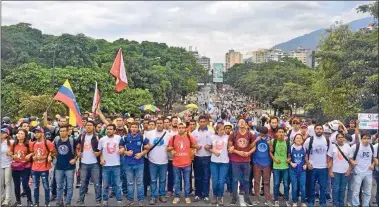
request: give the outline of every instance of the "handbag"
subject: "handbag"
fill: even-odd
[[[12,162],[11,165],[11,169],[15,171],[23,171],[25,168],[25,164],[20,162]]]

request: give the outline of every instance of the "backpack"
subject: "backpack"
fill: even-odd
[[[307,152],[308,156],[309,156],[312,149],[313,141],[314,141],[314,137],[312,135],[310,138],[309,146]],[[329,150],[330,142],[330,140],[329,139],[325,137],[327,144],[327,152]]]
[[[360,143],[359,141],[356,145],[356,148],[353,156],[353,160],[356,160],[357,155],[359,150],[360,144]],[[371,163],[373,161],[374,157],[374,149],[372,144],[371,143],[369,144],[372,152],[372,159]],[[379,155],[379,153],[377,153],[377,158]]]
[[[74,149],[74,139],[71,137],[68,138],[68,139],[71,146],[71,150],[74,156],[76,156],[76,151]],[[60,139],[60,136],[56,136],[53,142],[56,149],[57,149],[57,144]]]
[[[47,141],[48,140],[44,139],[44,143],[45,149],[46,149],[48,154],[51,152],[48,147],[47,145]],[[34,152],[34,148],[35,142],[33,142],[32,145],[31,150],[32,148],[32,152]],[[48,157],[47,155],[45,165],[46,167],[47,165],[48,161],[47,163]]]
[[[288,139],[284,142],[286,142],[287,150],[287,155],[290,150],[291,152],[291,149],[289,148],[291,148],[289,139]],[[277,139],[274,138],[273,143],[273,155],[275,155],[275,151],[277,143]]]

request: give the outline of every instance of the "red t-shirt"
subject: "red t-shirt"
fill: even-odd
[[[17,158],[12,161],[15,162],[20,162],[25,163],[25,168],[29,168],[31,167],[31,163],[29,159],[28,162],[25,158],[28,153],[28,149],[24,144],[18,143],[19,144],[15,145],[14,144],[10,146],[10,150],[12,151],[14,155],[17,155]],[[30,141],[29,143],[29,148],[30,146]]]
[[[247,131],[246,132],[246,133],[242,135],[238,130],[234,139],[233,145],[235,150],[246,152],[249,152],[251,149],[251,144],[254,140],[254,136],[251,132]],[[233,162],[250,162],[251,160],[251,156],[245,157],[243,157],[234,153],[230,154],[230,160]],[[234,132],[229,135],[229,141],[233,141]],[[249,135],[247,134],[250,133],[250,142],[248,139]]]
[[[47,140],[46,143],[46,145],[45,147],[45,143],[43,139],[42,142],[37,142],[31,143],[30,151],[35,153],[35,156],[39,155],[40,156],[45,156],[49,154],[49,152],[53,152],[55,149],[55,148],[51,141]],[[46,165],[47,159],[43,159],[45,160],[34,160],[32,164],[32,170],[35,171],[41,172],[44,171],[48,171],[51,167],[51,162],[48,162]],[[46,148],[47,145],[49,150],[48,152]]]
[[[173,148],[176,153],[173,157],[173,166],[178,167],[186,167],[192,164],[190,151],[191,151],[190,145],[191,147],[190,140],[191,140],[192,145],[196,145],[196,140],[191,136],[193,135],[189,135],[190,139],[189,141],[187,134],[185,134],[181,136],[179,135],[175,135],[175,140],[173,144],[173,137],[170,138],[168,146]]]

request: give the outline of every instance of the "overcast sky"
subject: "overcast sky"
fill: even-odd
[[[146,40],[166,43],[170,46],[196,47],[200,54],[210,57],[212,63],[219,62],[224,63],[224,55],[230,48],[244,53],[261,48],[269,48],[277,44],[318,29],[328,27],[335,21],[341,20],[345,23],[368,16],[361,13],[357,14],[355,8],[359,5],[367,3],[370,1],[339,1],[331,2],[323,1],[317,2],[299,1],[289,2],[275,1],[259,2],[255,1],[231,2],[224,1],[220,2],[213,1],[203,2],[190,1],[186,2],[133,2],[129,1],[123,2],[75,2],[69,1],[41,2],[6,2],[2,1],[2,25],[8,25],[20,22],[27,22],[44,33],[58,35],[65,33],[77,34],[83,33],[94,38],[100,38],[113,41],[119,38],[140,41]]]

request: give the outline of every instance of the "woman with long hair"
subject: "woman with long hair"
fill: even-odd
[[[33,206],[31,195],[31,190],[28,183],[31,173],[31,163],[30,159],[33,154],[30,151],[28,139],[27,137],[28,133],[25,129],[19,129],[18,133],[17,133],[15,142],[10,148],[9,155],[13,160],[11,164],[12,174],[14,184],[15,192],[16,202],[14,206],[22,206],[21,201],[21,193],[20,195],[21,188],[20,183],[22,178],[22,185],[27,197],[27,206]]]
[[[11,189],[12,173],[10,165],[11,165],[12,159],[8,154],[7,154],[10,148],[11,144],[13,144],[13,140],[11,140],[10,134],[10,130],[7,128],[2,128],[1,131],[1,174],[0,178],[1,178],[0,186],[3,190],[3,186],[5,186],[5,199],[1,201],[1,206],[7,206],[10,204],[11,200]]]

